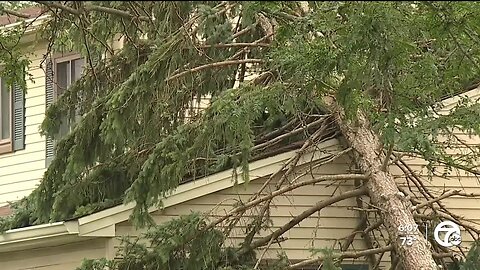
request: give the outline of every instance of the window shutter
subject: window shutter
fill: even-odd
[[[17,84],[15,84],[12,90],[13,90],[13,151],[25,149],[25,93],[23,89]]]
[[[53,63],[51,59],[46,60],[45,77],[45,90],[46,104],[46,108],[47,110],[54,101],[54,93],[53,70]],[[54,139],[49,136],[47,136],[46,141],[46,167],[48,167],[54,157]]]

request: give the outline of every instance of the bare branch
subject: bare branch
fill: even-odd
[[[387,170],[390,158],[390,157],[392,154],[393,148],[394,148],[393,144],[391,144],[385,157],[385,159],[382,165],[382,171],[386,172]]]
[[[265,61],[261,59],[245,59],[243,60],[234,60],[218,62],[207,64],[193,68],[194,69],[187,70],[179,73],[166,79],[167,82],[178,78],[187,74],[193,73],[201,71],[205,69],[212,68],[234,65],[246,63],[262,63]]]
[[[446,198],[449,197],[460,194],[460,190],[451,190],[438,197],[433,199],[419,204],[411,207],[412,212],[413,211],[427,206],[433,205],[432,204]]]
[[[232,210],[231,211],[215,221],[209,224],[206,229],[212,228],[230,217],[236,214],[244,211],[254,206],[280,195],[298,188],[303,186],[312,185],[321,182],[328,181],[351,180],[357,180],[359,179],[364,180],[369,178],[365,175],[359,174],[340,174],[338,175],[326,175],[322,176],[306,181],[299,182],[285,187],[281,189],[275,191],[268,195],[258,198]]]
[[[243,54],[246,50],[246,48],[243,48],[240,50],[232,56],[227,59],[229,60],[236,59],[238,57]],[[256,44],[257,44],[262,42],[266,40],[271,37],[271,33],[270,35],[267,35],[259,39],[254,41],[254,42],[251,43]]]
[[[301,221],[310,216],[314,213],[324,208],[329,206],[334,203],[350,198],[359,196],[367,194],[367,188],[363,187],[351,191],[345,192],[341,194],[319,202],[314,206],[303,212],[292,219],[287,223],[275,231],[271,234],[253,242],[249,247],[254,249],[264,245],[268,243],[271,238],[277,238],[290,229],[301,222]],[[243,251],[246,251],[244,247]]]
[[[240,47],[270,47],[270,44],[266,43],[230,43],[226,44],[222,44],[204,45],[198,47],[203,49],[207,48],[221,48]]]
[[[231,38],[233,40],[238,37],[250,31],[257,26],[257,23],[253,23],[255,24],[250,25],[247,27],[241,30],[234,34]]]
[[[333,254],[333,258],[358,258],[366,256],[373,254],[377,254],[382,253],[393,250],[393,246],[389,245],[389,246],[382,247],[371,249],[364,250],[356,252],[345,252],[335,253]],[[321,262],[325,259],[325,255],[317,258],[305,260],[295,264],[290,265],[287,269],[301,269],[302,267],[310,265],[316,263]]]
[[[272,139],[266,142],[255,145],[252,149],[252,151],[258,150],[263,148],[269,145],[280,141],[291,136],[297,135],[298,134],[307,129],[321,124],[325,122],[325,117],[323,117],[310,123],[305,127],[301,127],[299,128],[283,134]]]

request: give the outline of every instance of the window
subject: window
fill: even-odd
[[[9,87],[4,79],[0,78],[0,154],[8,153],[25,148],[24,141],[25,120],[24,119],[25,112],[24,103],[24,91],[16,85]]]
[[[0,79],[0,154],[10,152],[12,151],[12,140],[11,136],[12,132],[12,105],[11,92],[8,88],[4,80]]]
[[[73,82],[80,78],[83,71],[84,59],[77,55],[71,55],[69,56],[63,57],[55,59],[54,76],[54,100],[58,99]],[[62,121],[59,132],[59,136],[60,138],[66,135],[72,128],[76,121],[65,117]]]
[[[46,106],[47,108],[61,96],[70,85],[80,78],[83,71],[84,61],[79,54],[70,54],[68,55],[63,55],[47,61],[46,66],[46,80],[45,84],[46,90]],[[76,119],[71,119],[66,116],[61,119],[61,124],[57,138],[62,138],[71,131],[77,121],[79,117],[78,113]],[[46,166],[48,167],[54,156],[55,140],[49,137],[46,141]]]

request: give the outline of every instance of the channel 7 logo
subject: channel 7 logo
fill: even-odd
[[[434,237],[436,242],[440,245],[444,247],[448,247],[457,246],[461,244],[461,242],[460,227],[455,223],[451,221],[444,221],[439,224],[436,227],[434,231]]]

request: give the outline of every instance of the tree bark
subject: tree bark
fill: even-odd
[[[380,208],[386,228],[394,247],[405,270],[433,270],[438,269],[432,255],[430,244],[422,233],[418,229],[407,234],[414,235],[416,238],[412,246],[402,245],[401,237],[403,233],[398,230],[400,226],[412,225],[416,224],[412,213],[409,208],[409,202],[399,190],[393,176],[388,170],[384,170],[383,166],[386,156],[383,152],[383,147],[378,136],[373,130],[368,120],[361,111],[358,112],[355,123],[348,121],[345,117],[343,110],[334,102],[331,108],[335,115],[336,121],[342,132],[347,142],[355,151],[354,158],[357,165],[362,172],[370,176],[366,184],[370,198],[374,205]]]

